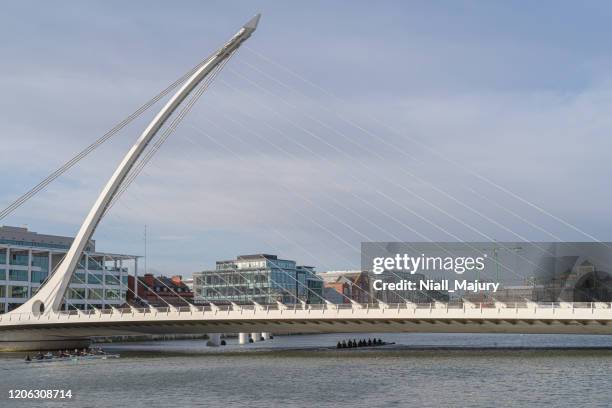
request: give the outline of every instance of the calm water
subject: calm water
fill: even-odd
[[[203,341],[156,342],[105,346],[105,350],[122,353],[119,360],[25,365],[21,360],[23,354],[0,354],[0,407],[72,406],[79,407],[177,407],[190,406],[213,407],[261,407],[294,406],[374,407],[403,406],[435,407],[444,406],[487,407],[497,406],[512,407],[538,406],[543,407],[612,406],[612,392],[609,377],[612,366],[612,337],[597,336],[521,335],[385,334],[376,336],[398,344],[388,349],[362,350],[345,350],[323,349],[348,336],[335,335],[289,336],[277,337],[272,341],[240,346],[231,338],[227,347],[208,348]],[[8,400],[8,389],[72,389],[72,401]],[[374,335],[350,335],[356,338]]]

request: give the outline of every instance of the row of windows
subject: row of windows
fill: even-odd
[[[6,297],[13,298],[28,298],[28,286],[0,286],[0,297],[2,298]]]
[[[287,269],[290,270],[296,269],[296,264],[294,261],[272,260],[260,260],[256,261],[234,261],[230,262],[218,263],[216,267],[217,270],[238,269],[273,268]]]
[[[30,261],[29,253],[21,251],[23,252],[10,252],[9,264],[12,265],[24,266],[28,266],[28,261]],[[48,270],[49,263],[49,259],[48,255],[32,254],[31,261],[31,266],[39,267],[44,270]],[[0,264],[6,264],[6,252],[2,251],[0,254]]]
[[[237,262],[236,265],[238,269],[258,268],[262,268],[266,267],[266,261],[250,261],[246,262]]]
[[[127,272],[127,268],[123,267],[114,267],[116,266],[109,267],[104,264],[104,261],[97,260],[92,257],[88,257],[88,270],[104,270],[120,272]],[[14,250],[10,252],[9,265],[27,266],[30,259],[30,257],[27,251],[16,251]],[[47,254],[43,255],[33,253],[31,259],[31,266],[35,266],[39,267],[43,270],[48,271],[49,267],[49,257]],[[0,264],[6,264],[6,250],[0,250]],[[78,269],[85,269],[86,258],[84,256],[78,263]]]
[[[86,278],[86,273],[78,273],[78,272],[72,275],[71,281],[72,283],[85,284],[95,284],[118,285],[122,284],[127,285],[128,281],[128,277],[129,276],[125,275],[120,278],[114,275],[88,274]]]
[[[99,289],[95,288],[86,290],[85,288],[69,288],[67,294],[67,299],[78,300],[82,300],[86,299],[93,300],[116,300],[125,299],[126,295],[126,291],[121,291],[117,289]]]
[[[8,280],[13,281],[23,281],[27,282],[28,280],[28,271],[26,270],[17,270],[11,269],[8,271],[8,275],[6,270],[4,269],[0,269],[0,280],[7,280],[7,275],[8,277]]]
[[[213,298],[233,296],[248,296],[271,295],[277,296],[277,295],[282,293],[282,292],[268,288],[251,288],[247,289],[243,288],[227,287],[221,287],[216,289],[208,288],[197,288],[195,294],[198,296]],[[287,290],[291,293],[293,291]]]
[[[69,288],[66,296],[70,299],[85,299],[100,300],[104,299],[113,300],[125,299],[126,295],[126,292],[118,289],[89,289],[87,293],[86,288]],[[0,286],[0,298],[28,298],[28,286],[18,286],[11,285],[7,286]],[[32,288],[33,294],[39,288]]]
[[[223,273],[208,274],[201,276],[194,276],[194,285],[241,285],[257,283],[268,283],[268,275],[266,272],[258,273],[242,272],[244,273],[228,272],[230,273],[222,272]]]
[[[107,285],[120,285],[121,281],[126,286],[128,282],[128,276],[126,275],[120,278],[116,276],[112,275],[89,274],[87,283],[92,284],[102,284],[103,282]],[[0,269],[0,280],[7,280],[7,276],[9,281],[19,281],[28,282],[28,270],[18,270],[12,269],[8,270],[8,275],[6,269]],[[42,283],[46,278],[48,274],[44,271],[31,271],[31,282],[36,283]],[[85,283],[86,278],[84,273],[75,273],[70,281],[73,283]]]
[[[266,286],[286,287],[297,284],[301,286],[305,285],[307,281],[318,281],[322,287],[322,281],[313,274],[300,271],[296,272],[273,269],[274,270],[251,272],[239,272],[235,271],[229,272],[206,272],[194,275],[194,286],[232,286],[241,285],[266,284]]]

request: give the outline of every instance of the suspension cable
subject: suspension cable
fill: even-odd
[[[211,137],[208,133],[193,125],[190,126],[202,134],[214,143],[231,154],[235,153],[230,148]],[[238,136],[233,134],[211,120],[206,120],[218,128],[227,135],[232,137],[242,143],[246,143],[243,139]],[[270,142],[267,139],[259,137],[286,155],[291,155],[289,152],[279,147],[275,144]],[[295,195],[301,199],[313,203],[303,196],[283,186],[288,192]],[[395,294],[405,302],[409,302],[410,301],[399,294]],[[424,296],[433,299],[431,295],[419,290]],[[258,149],[254,150],[262,157],[262,152]],[[392,271],[391,271],[390,272],[398,278],[403,279]],[[325,228],[313,220],[309,218],[309,220],[319,225],[320,227]],[[353,283],[355,285],[359,287],[362,291],[367,292],[366,290]],[[303,216],[305,216],[299,212],[297,213]],[[350,300],[351,299],[342,294],[345,297]],[[375,300],[380,301],[380,298]]]
[[[77,154],[54,171],[25,193],[20,196],[0,212],[0,220],[6,217],[43,189],[48,185],[67,171],[97,148],[146,111],[187,79],[199,68],[204,64],[209,61],[211,57],[209,56],[172,83],[151,99],[141,106],[135,111],[116,125],[110,130],[102,136],[82,150]]]
[[[148,163],[170,135],[173,133],[201,96],[209,87],[219,73],[235,53],[234,51],[214,69],[209,78],[205,80],[191,97],[191,98],[157,140],[153,144],[141,159],[135,164],[115,195],[111,200],[104,212],[105,216],[128,188],[134,180]]]

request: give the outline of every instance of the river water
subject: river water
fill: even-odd
[[[190,407],[403,407],[407,406],[430,407],[526,407],[612,407],[610,372],[612,368],[612,337],[599,336],[543,335],[402,334],[376,334],[352,335],[327,334],[323,335],[279,336],[270,341],[240,346],[235,339],[229,339],[227,347],[206,347],[205,341],[192,340],[104,345],[105,351],[121,353],[121,359],[78,362],[24,364],[22,354],[0,354],[0,407]],[[72,400],[17,400],[8,398],[10,389],[55,389],[72,390]],[[337,340],[352,338],[380,337],[397,345],[376,349],[334,350]]]

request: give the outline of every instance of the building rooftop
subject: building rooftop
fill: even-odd
[[[30,230],[26,227],[4,226],[0,226],[0,247],[5,247],[9,246],[13,247],[18,246],[34,248],[57,249],[63,252],[69,249],[74,239],[73,237],[45,234],[40,234]],[[134,259],[140,256],[102,252],[96,252],[95,244],[95,240],[91,240],[85,249],[85,252],[99,256],[107,256],[116,259]]]
[[[45,234],[40,234],[30,230],[26,227],[4,226],[0,226],[0,243],[29,246],[38,246],[63,249],[68,249],[72,243],[73,237]],[[88,251],[95,251],[95,240],[90,240],[88,247]]]
[[[267,259],[276,260],[279,258],[275,255],[265,254],[253,254],[251,255],[241,255],[237,256],[237,260],[243,260],[262,259]]]
[[[347,279],[353,279],[358,277],[365,272],[359,271],[330,271],[326,272],[320,272],[316,274],[326,283],[342,282]]]

